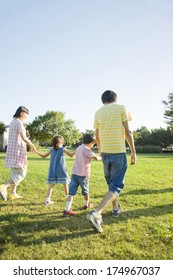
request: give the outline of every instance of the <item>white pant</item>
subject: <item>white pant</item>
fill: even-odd
[[[17,185],[26,177],[27,171],[27,166],[25,166],[21,168],[11,168],[11,178],[15,184],[16,185]]]

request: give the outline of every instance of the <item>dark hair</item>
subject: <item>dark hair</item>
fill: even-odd
[[[63,136],[59,135],[57,136],[55,136],[52,141],[53,148],[56,150],[59,148],[60,144],[63,144],[64,143],[64,139]]]
[[[21,113],[24,112],[28,114],[29,114],[29,110],[25,107],[24,106],[20,106],[16,111],[14,115],[13,114],[13,118],[16,118],[20,117]]]
[[[117,97],[117,94],[114,92],[110,90],[106,90],[102,95],[101,99],[103,104],[107,103],[111,103],[116,101]]]
[[[83,137],[83,143],[85,144],[89,144],[96,141],[95,136],[92,134],[85,134]]]

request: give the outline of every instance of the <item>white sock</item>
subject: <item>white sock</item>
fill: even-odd
[[[89,202],[89,200],[84,200],[84,206],[88,206]]]
[[[66,204],[66,209],[65,209],[68,213],[70,211],[72,202],[70,201],[71,202],[67,201]]]

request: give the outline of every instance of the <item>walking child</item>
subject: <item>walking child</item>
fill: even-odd
[[[77,192],[79,186],[80,186],[82,190],[82,194],[84,198],[84,204],[83,209],[93,208],[93,204],[89,204],[89,187],[90,167],[90,163],[91,159],[97,160],[101,160],[101,156],[96,156],[91,149],[95,143],[95,137],[91,134],[85,134],[83,138],[83,144],[82,144],[76,149],[75,156],[75,161],[73,167],[71,180],[69,190],[69,194],[67,198],[66,205],[66,207],[63,214],[64,217],[71,216],[77,214],[77,212],[72,210],[71,207],[73,200],[73,199]]]
[[[66,165],[65,154],[73,158],[74,154],[74,153],[69,152],[64,146],[63,148],[64,142],[64,138],[59,135],[54,137],[52,143],[53,147],[46,153],[42,154],[37,151],[36,150],[36,154],[37,154],[43,158],[47,158],[50,154],[50,162],[49,166],[48,177],[46,183],[49,184],[46,197],[44,204],[47,205],[52,204],[55,202],[51,200],[52,191],[55,184],[63,184],[64,186],[64,190],[66,197],[68,194],[68,185],[70,181],[69,179]]]

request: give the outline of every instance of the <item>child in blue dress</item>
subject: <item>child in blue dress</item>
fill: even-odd
[[[48,176],[46,183],[49,184],[48,190],[47,191],[47,195],[44,204],[47,205],[52,204],[55,202],[51,200],[52,191],[55,184],[63,184],[64,186],[64,190],[66,197],[68,194],[68,185],[70,181],[69,179],[66,165],[65,154],[71,157],[73,157],[75,153],[72,153],[68,151],[65,147],[63,147],[64,142],[64,138],[59,135],[54,137],[52,142],[53,148],[50,149],[47,153],[43,154],[42,154],[35,150],[36,154],[37,154],[43,158],[47,158],[50,154],[50,163],[49,167]]]

